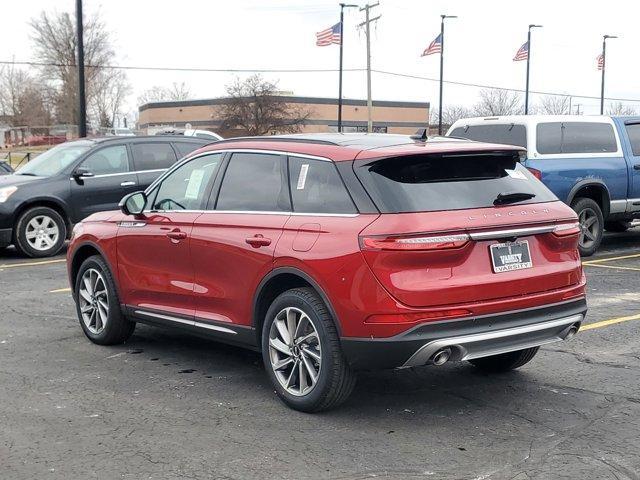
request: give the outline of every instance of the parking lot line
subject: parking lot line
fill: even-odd
[[[66,262],[66,259],[55,259],[53,260],[38,261],[30,262],[25,262],[9,264],[0,264],[0,269],[16,268],[21,267],[25,267],[41,265],[49,264],[60,263]]]
[[[583,265],[590,265],[597,264],[610,261],[626,259],[633,258],[639,258],[640,254],[634,254],[630,255],[627,255],[615,257],[606,258],[587,261],[582,262]]]
[[[640,273],[640,268],[630,267],[612,265],[594,264],[583,264],[584,266],[591,267],[605,268],[614,269],[626,270],[635,271],[639,271]]]
[[[66,293],[71,292],[71,288],[69,287],[65,288],[63,288],[51,290],[49,293]]]
[[[604,327],[615,324],[633,320],[640,320],[640,313],[635,315],[627,316],[610,319],[581,326],[580,331],[581,332]]]

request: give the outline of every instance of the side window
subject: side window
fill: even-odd
[[[626,129],[629,140],[632,150],[634,156],[640,156],[640,122],[635,124],[630,124],[626,125]]]
[[[130,171],[126,145],[117,145],[103,148],[90,155],[80,166],[86,169],[95,175],[100,175],[124,173]]]
[[[289,157],[290,185],[294,212],[311,213],[358,213],[339,175],[335,166],[332,162],[295,157]]]
[[[290,211],[290,204],[288,187],[285,180],[286,175],[284,157],[273,154],[235,153],[231,158],[222,182],[216,208],[220,210],[251,211]]]
[[[174,144],[181,158],[186,156],[190,153],[202,147],[204,144],[195,143],[191,142],[175,142]]]
[[[173,165],[177,159],[174,151],[169,143],[135,143],[131,145],[135,168],[138,171],[166,169]]]
[[[155,195],[150,195],[153,200],[151,210],[196,210],[203,209],[205,205],[207,187],[214,178],[222,158],[221,152],[196,158],[180,166],[163,179],[156,189]]]
[[[567,153],[605,153],[617,151],[617,146],[612,125],[605,123],[583,122],[550,122],[537,125],[537,149],[540,154]]]
[[[527,147],[526,130],[525,125],[505,124],[492,124],[490,125],[475,125],[462,127],[458,127],[451,132],[450,136],[465,138],[472,140],[484,142]]]

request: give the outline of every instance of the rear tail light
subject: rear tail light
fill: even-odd
[[[452,309],[445,309],[416,313],[392,314],[382,314],[369,316],[365,321],[366,323],[387,324],[412,323],[465,317],[472,315],[471,310],[460,308],[456,308]]]
[[[558,237],[567,237],[577,235],[581,232],[579,223],[575,222],[576,223],[570,223],[557,225],[554,230],[553,234]]]
[[[361,246],[363,249],[376,250],[414,251],[427,251],[460,248],[469,242],[470,238],[468,234],[457,234],[455,235],[421,236],[395,236],[381,237],[373,236],[360,238]]]
[[[539,170],[532,168],[527,167],[527,168],[531,174],[539,180],[542,180],[542,172]]]

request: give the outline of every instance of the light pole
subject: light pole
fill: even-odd
[[[83,31],[83,23],[82,0],[76,0],[76,18],[77,24],[76,28],[77,40],[77,69],[78,91],[78,113],[77,117],[78,121],[78,134],[80,138],[86,137],[86,108],[85,85],[84,58]]]
[[[444,23],[445,19],[450,18],[458,18],[457,16],[451,15],[441,15],[441,30],[440,37],[441,41],[440,56],[440,71],[439,94],[439,107],[438,118],[438,135],[442,135],[442,120],[443,98],[443,69],[444,47]]]
[[[343,54],[344,32],[344,8],[358,7],[358,5],[350,4],[340,3],[340,25],[341,35],[340,39],[339,62],[339,86],[338,109],[338,132],[342,132],[342,94],[343,72]]]
[[[528,115],[529,94],[530,70],[531,46],[531,28],[541,28],[542,25],[531,24],[528,26],[527,49],[526,79],[525,100],[525,106],[524,111],[525,115]]]
[[[601,91],[600,114],[601,116],[604,112],[604,103],[605,81],[606,54],[606,40],[611,39],[618,38],[617,36],[609,35],[603,35],[602,54],[602,70]]]

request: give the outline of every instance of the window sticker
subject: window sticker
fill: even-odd
[[[303,190],[305,187],[308,172],[309,168],[309,164],[302,164],[297,184],[297,190]]]
[[[191,173],[185,194],[185,198],[191,200],[197,200],[205,173],[204,169],[195,169]]]
[[[520,171],[514,170],[505,169],[508,175],[512,178],[518,179],[527,180],[527,178],[524,174],[524,173]]]

